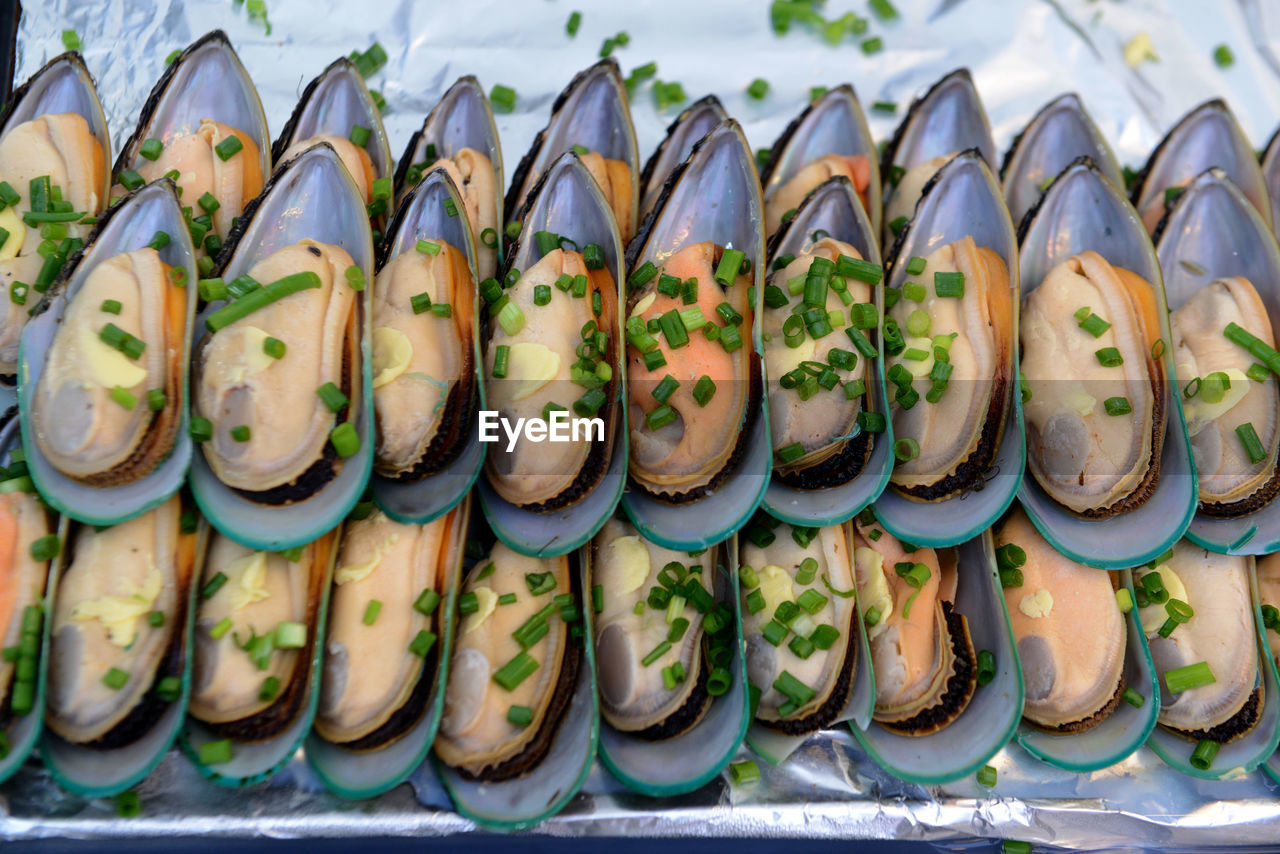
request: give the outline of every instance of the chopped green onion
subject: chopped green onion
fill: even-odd
[[[113,690],[121,690],[130,678],[128,672],[112,666],[101,679],[102,683]]]
[[[232,742],[228,739],[207,742],[199,746],[197,753],[199,763],[205,766],[229,762],[233,754]]]
[[[1201,661],[1193,664],[1168,670],[1164,675],[1167,689],[1172,694],[1178,694],[1188,690],[1214,683],[1216,680],[1207,662]]]
[[[224,162],[228,160],[243,149],[243,144],[237,136],[232,135],[218,143],[215,147],[215,151],[220,160]]]
[[[216,332],[230,324],[278,300],[302,290],[321,287],[321,281],[316,273],[309,271],[286,276],[268,285],[258,288],[210,314],[206,319],[206,326],[210,332]]]
[[[1234,429],[1240,440],[1251,463],[1256,464],[1266,459],[1267,454],[1251,422],[1245,422]]]
[[[342,458],[349,458],[359,451],[361,445],[361,441],[354,425],[349,422],[343,422],[330,431],[330,442],[337,454]]]
[[[978,784],[985,788],[991,788],[995,786],[997,782],[997,769],[990,765],[986,765],[977,772],[976,777]]]
[[[1197,744],[1190,758],[1191,765],[1201,771],[1207,770],[1211,767],[1220,747],[1219,743],[1208,739],[1202,739]]]
[[[410,643],[408,648],[411,653],[421,658],[425,658],[437,641],[437,637],[435,633],[425,630],[420,630]]]
[[[1141,708],[1145,703],[1146,698],[1142,694],[1131,688],[1126,688],[1122,694],[1121,699],[1136,708]]]
[[[515,90],[507,86],[500,84],[495,84],[490,91],[490,100],[498,112],[509,113],[513,111],[517,98]]]

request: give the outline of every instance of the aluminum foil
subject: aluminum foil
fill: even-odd
[[[654,60],[660,80],[681,82],[691,99],[713,91],[742,123],[754,146],[768,146],[806,101],[810,87],[852,81],[865,107],[876,101],[897,101],[898,115],[870,112],[873,135],[887,139],[912,97],[957,65],[971,68],[1002,150],[1042,104],[1067,89],[1077,91],[1124,163],[1137,167],[1176,118],[1208,97],[1226,97],[1255,145],[1262,147],[1280,118],[1280,2],[1176,0],[897,0],[899,21],[870,23],[886,49],[867,57],[850,38],[833,48],[802,26],[779,38],[768,29],[768,3],[586,0],[472,0],[466,3],[347,0],[266,0],[270,30],[241,3],[227,0],[28,1],[19,30],[16,80],[22,81],[62,48],[61,31],[75,29],[99,86],[118,151],[167,55],[215,26],[226,29],[260,91],[273,132],[279,132],[304,85],[334,58],[379,41],[390,60],[369,82],[388,100],[385,122],[396,155],[445,88],[462,73],[517,89],[516,110],[497,119],[510,170],[547,120],[551,101],[575,72],[596,59],[602,40],[625,30],[630,44],[613,52],[625,70]],[[992,793],[971,780],[930,788],[907,785],[879,771],[844,730],[815,735],[781,767],[766,766],[760,784],[734,789],[722,778],[685,797],[659,801],[629,793],[598,766],[571,806],[535,832],[552,835],[833,837],[928,840],[959,848],[976,838],[1007,837],[1081,849],[1141,844],[1187,847],[1273,844],[1280,836],[1280,790],[1258,771],[1227,782],[1208,783],[1174,774],[1145,748],[1118,766],[1089,776],[1057,771],[1011,744],[993,760],[1000,780]],[[160,835],[273,836],[441,835],[475,829],[454,813],[428,762],[407,785],[369,802],[345,803],[326,793],[300,757],[267,784],[231,791],[203,781],[175,750],[139,788],[144,813],[132,820],[117,819],[112,802],[77,798],[59,790],[35,760],[0,790],[0,838]],[[633,110],[641,152],[648,156],[679,108],[659,112],[648,83],[636,93]],[[1159,59],[1128,67],[1123,47],[1144,32]],[[869,12],[863,0],[826,0],[826,16]],[[1229,44],[1236,62],[1228,69],[1217,68],[1211,53],[1218,44]],[[763,101],[749,100],[744,89],[758,76],[772,87]],[[564,32],[572,10],[583,12],[575,40]]]

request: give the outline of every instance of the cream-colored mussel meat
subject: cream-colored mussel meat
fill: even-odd
[[[1021,508],[1015,508],[996,533],[997,550],[1015,565],[1023,583],[1004,587],[1004,595],[1027,690],[1023,716],[1036,726],[1052,732],[1080,732],[1102,722],[1116,708],[1125,687],[1123,679],[1127,630],[1116,599],[1111,575],[1105,571],[1081,565],[1058,553],[1042,539]]]
[[[1263,625],[1271,656],[1280,666],[1280,552],[1257,558],[1257,579],[1264,621]]]
[[[440,759],[470,778],[495,782],[524,774],[543,760],[565,715],[576,686],[581,654],[579,643],[571,638],[565,615],[580,619],[572,589],[568,556],[544,559],[523,556],[499,544],[469,572],[459,604],[464,613],[457,631],[440,731],[434,746]]]
[[[926,186],[933,177],[956,155],[955,151],[917,164],[903,172],[889,191],[886,205],[884,225],[884,236],[886,248],[891,244],[904,223],[913,218],[916,206]]]
[[[781,227],[784,215],[797,209],[812,190],[834,177],[843,177],[849,180],[866,210],[867,209],[871,164],[866,155],[849,155],[827,154],[808,162],[793,176],[770,193],[765,203],[766,233],[771,236]]]
[[[767,290],[776,305],[767,303],[764,314],[766,376],[770,379],[770,423],[777,475],[787,485],[812,488],[845,482],[860,471],[871,449],[871,435],[865,430],[849,441],[868,398],[867,388],[873,359],[857,349],[840,327],[817,338],[803,326],[794,310],[805,298],[805,292],[792,296],[788,282],[805,279],[813,268],[818,272],[834,270],[841,258],[862,260],[856,248],[846,243],[825,237],[809,245],[785,267],[770,274],[769,284],[778,290]],[[823,308],[860,330],[877,325],[871,285],[854,277],[837,275],[830,277]],[[829,390],[804,369],[816,364],[829,366],[837,378]],[[838,277],[842,290],[832,286]],[[869,343],[865,331],[858,333]]]
[[[1154,287],[1133,272],[1113,266],[1095,252],[1085,251],[1058,264],[1025,299],[1020,326],[1022,351],[1021,368],[1030,395],[1023,403],[1027,422],[1028,466],[1043,489],[1054,499],[1074,512],[1091,517],[1105,517],[1143,504],[1154,490],[1159,472],[1159,456],[1166,421],[1165,378],[1159,357],[1162,347]]]
[[[333,543],[331,534],[309,545],[284,552],[254,551],[216,533],[211,538],[203,570],[195,629],[195,655],[189,713],[223,737],[249,742],[264,740],[280,732],[295,718],[307,695],[314,627],[323,581]]]
[[[1246,733],[1259,721],[1264,698],[1259,673],[1259,661],[1250,582],[1250,558],[1213,554],[1183,539],[1151,568],[1137,570],[1135,585],[1139,615],[1159,678],[1161,693],[1159,724],[1191,740],[1209,739],[1223,744]],[[1167,681],[1170,671],[1188,666],[1206,668],[1214,681],[1171,694]],[[1187,621],[1166,627],[1167,638],[1160,633],[1171,618],[1179,603],[1192,613]],[[1148,575],[1158,575],[1160,581],[1154,584]]]
[[[474,286],[466,259],[457,248],[441,241],[426,241],[436,252],[406,251],[387,263],[377,276],[373,294],[372,382],[378,439],[374,466],[382,476],[411,479],[437,471],[457,456],[468,441],[471,410],[475,395],[473,336]]]
[[[764,726],[790,734],[803,734],[827,727],[839,718],[852,694],[858,644],[856,625],[857,614],[854,570],[846,525],[807,529],[778,524],[772,542],[762,546],[743,538],[740,548],[740,576],[744,635],[746,639],[748,679],[762,691],[755,718]]]
[[[965,710],[976,685],[976,660],[965,616],[954,610],[957,582],[956,551],[918,548],[910,553],[878,524],[855,526],[854,559],[857,589],[867,627],[876,682],[875,721],[903,735],[926,735],[945,727]]]
[[[333,578],[322,688],[314,727],[324,739],[358,749],[376,748],[394,740],[415,724],[424,712],[429,693],[434,659],[433,652],[439,631],[436,614],[450,556],[456,554],[454,515],[449,514],[423,526],[396,523],[377,510],[365,519],[347,522]]]
[[[497,268],[500,224],[496,215],[500,189],[496,184],[493,163],[485,153],[470,147],[461,147],[450,157],[428,158],[409,166],[405,180],[407,189],[415,186],[427,172],[433,169],[443,169],[450,177],[463,199],[476,252],[478,278],[482,281],[495,275]],[[429,145],[430,150],[434,152],[434,145]]]
[[[148,474],[171,452],[181,421],[187,290],[171,281],[170,268],[151,247],[111,256],[92,270],[65,310],[31,400],[36,445],[53,466],[66,476],[95,486],[128,483]]]
[[[360,398],[357,294],[344,275],[353,264],[350,254],[339,247],[307,239],[280,249],[253,265],[247,273],[264,287],[293,275],[312,274],[319,284],[289,294],[205,336],[194,363],[194,414],[212,421],[212,439],[202,446],[214,474],[224,483],[264,503],[278,504],[303,498],[330,481],[342,464],[330,444],[330,435],[337,424],[354,422]],[[335,412],[319,390],[330,386],[348,401]],[[284,353],[277,359],[264,346],[270,337],[284,343]]]
[[[83,525],[73,534],[58,583],[53,619],[46,721],[54,732],[71,742],[111,748],[126,745],[142,737],[177,696],[182,671],[183,641],[188,595],[195,559],[195,535],[181,533],[181,504],[176,496],[143,515],[103,530]]]
[[[1215,279],[1170,315],[1175,367],[1183,392],[1183,409],[1194,453],[1202,511],[1219,517],[1248,513],[1273,499],[1280,486],[1276,463],[1280,442],[1280,398],[1275,377],[1263,369],[1258,381],[1248,375],[1255,362],[1247,350],[1223,335],[1231,323],[1273,348],[1275,343],[1267,311],[1251,282],[1243,277]],[[1242,431],[1251,435],[1248,444],[1242,436]]]
[[[40,620],[28,615],[27,608],[43,617],[41,599],[46,588],[50,561],[33,556],[32,546],[50,536],[48,516],[42,503],[35,493],[15,491],[0,495],[0,648],[18,650],[18,658],[0,657],[0,720],[11,714],[27,714],[34,708],[38,669]]]
[[[377,176],[371,156],[364,147],[356,145],[350,138],[330,133],[323,133],[297,141],[284,150],[279,159],[279,164],[283,164],[304,151],[318,144],[326,143],[333,148],[352,179],[363,202],[368,205],[372,200],[373,183]]]
[[[103,148],[85,118],[75,113],[47,114],[14,126],[0,141],[0,177],[19,198],[0,209],[0,227],[7,233],[0,250],[0,376],[16,373],[19,338],[30,312],[42,297],[37,285],[46,289],[59,270],[37,251],[42,242],[41,224],[26,224],[23,216],[33,210],[33,203],[43,210],[55,189],[63,201],[72,203],[72,211],[97,217],[106,202],[102,196],[107,168]],[[86,225],[69,223],[65,239],[84,236],[90,228]]]
[[[887,313],[901,333],[902,347],[887,348],[887,371],[895,440],[911,439],[919,449],[915,456],[899,460],[891,482],[912,499],[937,500],[959,492],[979,480],[989,468],[999,446],[1005,422],[1013,373],[1012,349],[1013,307],[1007,268],[998,254],[967,237],[936,249],[926,259],[921,273],[906,275],[899,297]]]
[[[708,607],[716,592],[715,548],[695,557],[645,541],[630,523],[612,517],[591,543],[591,585],[599,590],[601,609],[595,619],[596,662],[603,716],[616,729],[654,740],[674,736],[698,724],[709,707],[711,698],[707,690],[707,664],[703,657],[704,619],[693,598],[682,592],[690,578],[697,578],[706,595],[703,607]],[[679,596],[679,608],[671,604]]]

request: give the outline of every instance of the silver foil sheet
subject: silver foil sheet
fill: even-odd
[[[270,32],[232,0],[37,0],[26,4],[18,35],[17,81],[63,50],[61,31],[75,29],[100,88],[117,151],[132,129],[140,107],[169,54],[214,27],[226,29],[258,87],[274,134],[280,130],[304,85],[333,59],[379,41],[390,59],[369,82],[389,103],[384,118],[396,156],[448,84],[464,73],[515,88],[520,96],[514,113],[497,116],[509,174],[547,118],[552,100],[574,73],[596,59],[602,40],[626,30],[631,42],[614,53],[625,70],[655,60],[660,80],[681,82],[691,99],[716,92],[756,146],[768,146],[806,101],[811,86],[853,82],[863,103],[897,101],[898,115],[868,114],[876,139],[888,138],[913,95],[958,65],[972,69],[1002,151],[1042,104],[1065,90],[1078,91],[1122,162],[1137,168],[1170,125],[1187,110],[1210,97],[1225,96],[1258,148],[1280,120],[1280,1],[1204,2],[1193,0],[894,0],[902,17],[889,25],[872,20],[869,35],[881,35],[886,49],[867,57],[852,39],[834,47],[801,26],[780,39],[768,27],[768,3],[580,0],[472,0],[466,3],[346,0],[267,0]],[[1089,776],[1057,771],[1011,744],[993,760],[1000,780],[991,793],[969,780],[942,787],[915,787],[889,777],[869,761],[846,730],[815,735],[781,767],[762,766],[762,782],[735,790],[722,778],[687,796],[660,801],[629,793],[597,765],[583,790],[564,812],[534,831],[555,836],[740,836],[931,840],[959,846],[975,838],[1005,837],[1086,849],[1125,845],[1197,847],[1274,844],[1280,837],[1280,789],[1258,772],[1226,782],[1204,782],[1177,775],[1145,748],[1119,766]],[[139,788],[142,816],[120,820],[111,801],[81,799],[60,791],[35,760],[0,790],[0,838],[168,836],[272,836],[443,835],[476,829],[455,813],[428,762],[408,784],[370,802],[344,802],[326,793],[300,756],[271,782],[233,791],[206,783],[175,750]],[[636,92],[633,108],[640,149],[646,157],[680,108],[657,112],[649,83]],[[1149,36],[1159,60],[1128,67],[1123,46],[1141,32]],[[827,0],[825,15],[869,12],[864,0]],[[1224,42],[1236,55],[1232,68],[1217,68],[1211,51]],[[769,80],[771,93],[758,103],[744,89],[757,76]],[[566,38],[564,21],[575,8],[584,14],[576,39]]]

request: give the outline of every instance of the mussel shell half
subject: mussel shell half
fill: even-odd
[[[869,172],[867,187],[862,191],[866,197],[865,208],[874,233],[879,233],[881,214],[881,189],[876,150],[862,109],[852,85],[844,84],[829,90],[805,108],[786,128],[772,146],[769,160],[760,171],[761,183],[767,201],[811,162],[828,155],[865,158]]]
[[[271,159],[270,137],[266,117],[255,86],[223,31],[214,29],[188,46],[168,66],[151,91],[142,109],[136,128],[124,145],[112,171],[118,175],[122,170],[135,167],[139,160],[138,148],[149,138],[167,139],[176,134],[195,132],[203,119],[210,118],[246,133],[257,145],[260,175],[270,175]]]
[[[475,247],[473,236],[462,216],[449,216],[445,200],[451,200],[455,211],[464,211],[462,199],[447,171],[433,170],[407,195],[388,226],[388,236],[379,247],[379,269],[406,252],[417,252],[418,240],[438,241],[458,249],[467,260],[472,292],[466,296],[471,309],[468,320],[469,338],[461,343],[470,356],[470,376],[460,378],[445,404],[448,409],[435,436],[424,450],[424,459],[436,460],[447,451],[451,454],[447,463],[421,478],[391,478],[375,472],[371,481],[376,503],[392,518],[406,524],[424,524],[449,511],[461,501],[478,476],[485,456],[485,446],[477,441],[475,408],[484,406],[483,376],[479,338],[481,301],[475,296]],[[450,303],[457,312],[464,302]]]
[[[401,205],[411,188],[408,178],[412,165],[433,160],[428,154],[428,146],[434,146],[434,159],[454,159],[465,149],[470,149],[486,156],[492,169],[495,242],[491,247],[483,239],[483,230],[473,223],[472,232],[477,259],[477,278],[481,281],[496,270],[504,220],[503,201],[504,171],[501,146],[488,97],[474,76],[460,77],[444,94],[425,119],[423,125],[411,135],[409,142],[396,167],[395,176],[396,198]]]
[[[230,281],[276,251],[308,238],[344,249],[359,267],[366,283],[372,283],[374,263],[372,240],[366,210],[346,169],[328,144],[322,143],[306,150],[288,163],[271,179],[266,190],[246,211],[220,259],[222,268],[215,273]],[[193,494],[206,518],[221,532],[249,547],[275,552],[312,542],[334,527],[352,509],[366,486],[372,468],[373,448],[369,286],[357,298],[360,365],[351,404],[357,408],[355,424],[360,440],[360,450],[344,461],[338,473],[319,490],[286,505],[263,505],[244,496],[218,480],[202,453],[194,454],[190,481]],[[222,306],[221,301],[207,305],[196,322],[202,325],[208,314]],[[193,360],[198,358],[203,338],[193,343]]]
[[[1266,184],[1255,151],[1226,102],[1221,99],[1213,99],[1193,109],[1178,121],[1152,153],[1146,164],[1133,183],[1130,198],[1148,230],[1153,231],[1168,202],[1167,191],[1184,185],[1197,175],[1212,166],[1222,169],[1254,206],[1269,226],[1274,226]]]
[[[877,498],[887,485],[892,467],[893,427],[886,416],[885,433],[861,436],[862,431],[855,423],[845,444],[846,449],[856,443],[862,447],[859,469],[847,479],[821,483],[821,488],[806,489],[788,485],[776,476],[771,478],[763,505],[774,516],[795,525],[832,525],[849,519]],[[826,181],[810,193],[795,215],[772,239],[768,258],[773,259],[788,255],[795,255],[812,242],[815,234],[824,231],[832,238],[851,244],[866,261],[877,265],[881,263],[876,233],[851,183],[842,176]],[[889,410],[884,387],[883,344],[878,327],[864,331],[879,352],[866,376],[867,392],[861,408],[884,414]],[[871,287],[878,316],[883,316],[883,288]],[[826,459],[813,467],[820,471],[829,466],[831,461]],[[795,393],[774,388],[770,393],[786,395]]]
[[[913,783],[931,785],[953,781],[974,774],[1011,739],[1020,721],[1024,695],[1021,672],[996,567],[993,542],[989,530],[958,547],[955,610],[966,617],[974,650],[991,650],[996,662],[996,674],[992,681],[975,692],[964,711],[944,728],[928,735],[904,736],[891,732],[876,722],[864,728],[853,727],[853,733],[872,760],[893,775]]]
[[[35,315],[24,330],[20,348],[21,371],[20,402],[22,427],[30,474],[46,500],[61,512],[87,524],[110,525],[125,521],[161,504],[181,487],[192,457],[192,444],[187,427],[188,364],[196,302],[195,285],[198,275],[194,251],[174,187],[167,178],[139,189],[109,209],[102,217],[81,253],[69,260]],[[169,235],[169,242],[159,250],[160,259],[171,267],[185,271],[186,309],[183,315],[184,327],[171,339],[167,360],[176,361],[177,375],[164,384],[177,392],[177,401],[167,401],[166,406],[179,408],[169,416],[178,423],[169,425],[168,453],[157,452],[158,465],[141,478],[116,486],[91,486],[60,473],[41,452],[36,439],[35,394],[58,330],[70,304],[95,268],[117,255],[146,247],[159,231]],[[148,406],[144,395],[138,395],[136,407]],[[150,429],[158,429],[156,417]]]
[[[729,120],[719,125],[698,143],[685,163],[672,173],[642,232],[628,245],[627,266],[629,274],[648,261],[659,266],[680,249],[704,241],[742,251],[750,263],[756,291],[752,314],[758,318],[762,310],[764,253],[763,202],[751,151],[737,122]],[[700,497],[678,504],[667,503],[638,488],[627,491],[622,502],[630,519],[646,538],[670,548],[692,550],[720,542],[747,523],[762,499],[770,477],[772,462],[767,405],[750,393],[740,423],[723,425],[741,436],[727,465],[713,476],[713,485]],[[762,324],[756,321],[749,335],[754,352],[748,360],[752,377],[739,377],[733,381],[757,383],[763,358]]]
[[[916,501],[892,488],[884,490],[875,502],[877,517],[893,535],[912,543],[935,547],[952,546],[974,537],[1000,517],[1012,501],[1022,477],[1026,454],[1023,436],[1021,403],[1015,380],[1004,381],[1004,411],[991,411],[982,423],[976,448],[952,477],[964,481],[959,490],[940,500]],[[970,149],[950,160],[926,187],[910,224],[899,236],[887,258],[886,285],[900,288],[907,279],[906,267],[912,257],[927,258],[934,250],[969,236],[977,246],[992,250],[1005,264],[1012,303],[1010,342],[1017,342],[1017,308],[1020,290],[1019,262],[1013,229],[999,188],[979,151]],[[1016,378],[1017,354],[1015,345],[1010,353],[998,358],[1011,360],[1006,367]],[[1001,384],[992,387],[993,402]]]
[[[1077,93],[1066,93],[1052,100],[1041,109],[1014,140],[1006,154],[1001,171],[1006,201],[1013,221],[1016,225],[1039,199],[1048,183],[1080,155],[1089,156],[1109,180],[1118,187],[1123,187],[1122,173],[1112,149],[1091,118]]]
[[[1055,266],[1082,251],[1094,250],[1114,267],[1121,267],[1138,275],[1154,287],[1161,339],[1171,341],[1161,273],[1151,243],[1136,213],[1121,193],[1088,159],[1082,157],[1064,170],[1019,227],[1021,273],[1024,293],[1031,293]],[[1160,478],[1150,497],[1135,509],[1103,519],[1086,519],[1072,513],[1050,498],[1029,470],[1023,475],[1018,497],[1037,528],[1055,548],[1081,564],[1118,569],[1140,564],[1159,556],[1181,537],[1192,519],[1197,501],[1197,487],[1179,397],[1170,393],[1164,443],[1160,455]],[[1165,346],[1161,357],[1166,378],[1175,376],[1171,347]]]
[[[545,171],[565,153],[575,146],[584,147],[606,159],[619,161],[629,167],[630,197],[626,217],[619,217],[618,228],[626,241],[638,226],[639,155],[625,87],[616,59],[606,58],[577,74],[555,100],[549,124],[536,136],[533,144],[513,173],[503,208],[508,221],[514,221]]]
[[[1157,253],[1164,276],[1165,290],[1171,311],[1178,311],[1192,296],[1218,278],[1243,277],[1253,285],[1264,306],[1273,331],[1280,325],[1280,249],[1271,230],[1250,202],[1223,171],[1215,168],[1192,178],[1156,230]],[[1186,536],[1209,550],[1237,554],[1262,554],[1272,551],[1280,537],[1280,505],[1264,498],[1260,505],[1233,516],[1197,514]],[[1274,484],[1263,481],[1256,495],[1274,494]],[[1195,378],[1179,376],[1177,387],[1178,395]],[[1275,458],[1270,463],[1274,481]]]
[[[360,126],[372,131],[365,149],[372,163],[374,179],[391,176],[395,167],[381,115],[369,92],[362,75],[349,58],[343,57],[332,63],[308,84],[293,112],[272,147],[272,158],[279,169],[283,156],[292,145],[323,135],[331,135],[348,141],[354,126]],[[358,187],[363,184],[363,176],[355,181]]]
[[[15,610],[5,617],[8,626],[0,640],[6,647],[18,644],[21,637],[21,609],[28,602],[37,606],[41,614],[42,623],[38,633],[38,653],[32,711],[15,717],[10,707],[15,665],[0,665],[0,677],[6,681],[0,690],[0,730],[8,741],[10,750],[0,761],[0,782],[4,781],[21,768],[43,731],[46,682],[45,676],[52,609],[53,589],[48,582],[55,574],[51,568],[51,562],[42,562],[38,568],[40,579],[33,582],[30,595],[17,591],[16,563],[29,555],[27,542],[8,545],[9,554],[0,565],[0,573],[6,577],[0,583],[10,594]],[[8,466],[15,463],[10,454],[20,447],[16,408],[11,408],[0,414],[0,465]],[[70,521],[64,517],[60,520],[46,519],[43,528],[36,527],[33,534],[57,533],[60,545],[65,542]],[[34,495],[27,495],[33,504],[39,505]],[[59,561],[55,557],[52,567],[55,572]]]
[[[917,187],[929,176],[922,174],[920,183],[903,181],[907,173],[930,161],[974,148],[993,171],[996,167],[998,155],[985,111],[969,70],[962,67],[945,75],[923,95],[915,99],[884,150],[881,160],[881,179],[885,210],[883,221],[885,243],[892,242],[891,224],[898,214],[890,215],[891,211],[900,210],[907,217],[916,206],[915,199],[907,197],[897,198],[902,191],[919,192],[905,185]]]
[[[1278,129],[1268,143],[1262,157],[1261,164],[1265,185],[1270,199],[1273,230],[1280,221],[1280,129]]]
[[[639,211],[640,222],[644,220],[650,213],[670,175],[688,156],[697,142],[729,116],[716,95],[707,95],[685,108],[667,128],[666,135],[643,166],[640,175],[642,194]]]
[[[587,169],[573,152],[566,152],[545,172],[519,216],[523,228],[519,239],[508,251],[504,270],[529,271],[543,256],[534,233],[545,230],[572,240],[580,249],[594,243],[602,248],[605,270],[617,289],[613,302],[615,317],[607,318],[608,304],[600,319],[610,336],[612,381],[604,386],[609,398],[595,415],[604,419],[604,441],[575,440],[588,443],[579,455],[581,460],[577,472],[549,471],[536,474],[558,477],[564,486],[544,507],[520,506],[502,497],[492,480],[502,478],[518,490],[527,475],[502,473],[493,455],[506,452],[505,437],[489,451],[485,475],[480,482],[480,497],[485,515],[495,534],[509,547],[523,554],[543,556],[562,555],[581,546],[597,532],[616,507],[625,485],[628,441],[620,401],[625,399],[626,381],[621,318],[624,304],[622,245],[608,204]],[[485,374],[493,367],[487,330],[480,331],[486,353]],[[581,388],[560,379],[551,383],[564,389],[563,394],[581,395]],[[510,381],[488,379],[488,406],[497,401],[495,383]],[[526,325],[535,319],[535,311],[526,318]],[[560,366],[567,372],[568,359]],[[560,295],[553,287],[552,299]],[[576,323],[570,333],[579,333]]]

